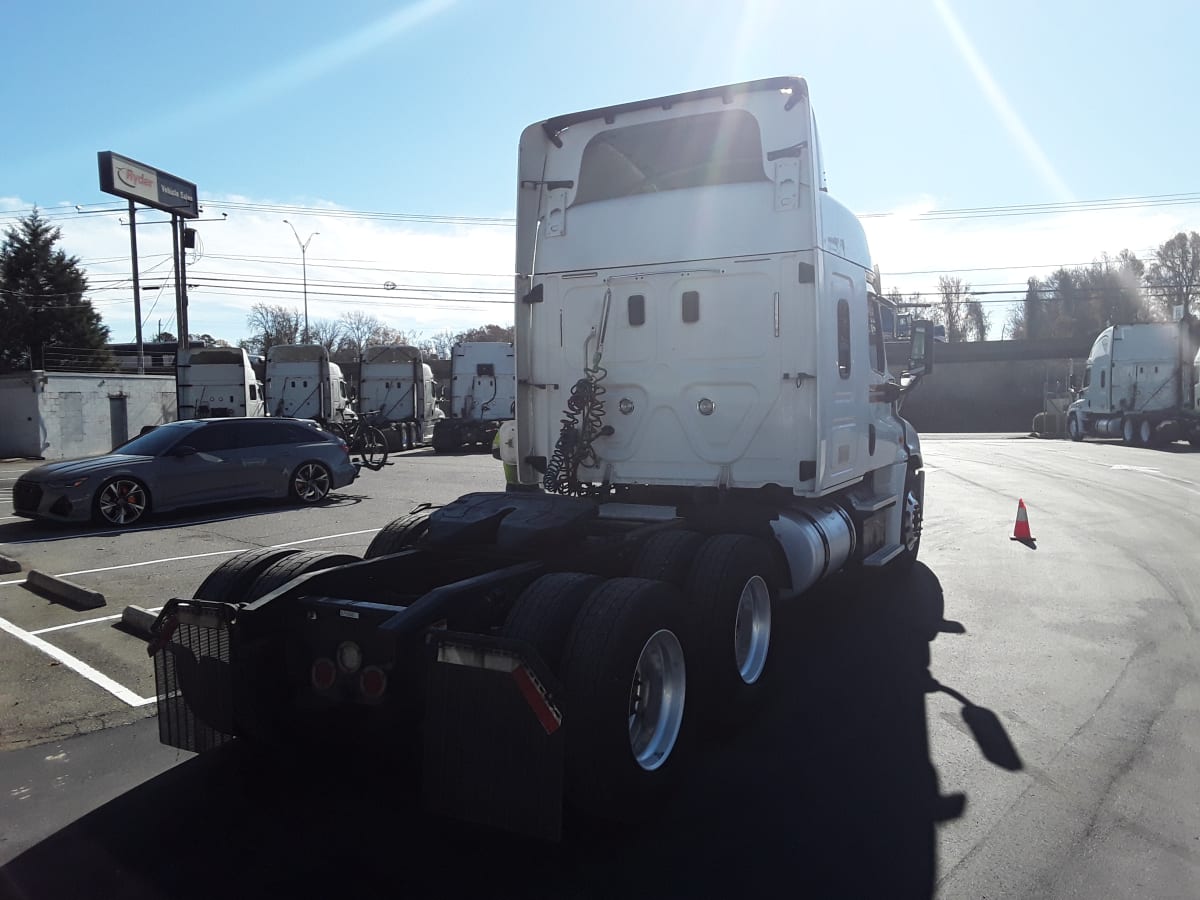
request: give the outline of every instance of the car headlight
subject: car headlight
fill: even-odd
[[[88,482],[89,476],[83,476],[74,479],[49,482],[49,486],[58,489],[66,489],[78,487]]]

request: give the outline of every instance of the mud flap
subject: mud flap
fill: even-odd
[[[552,841],[562,839],[564,729],[556,682],[530,645],[501,638],[434,630],[429,633],[429,669],[426,684],[426,713],[423,731],[423,790],[427,809],[436,814]]]

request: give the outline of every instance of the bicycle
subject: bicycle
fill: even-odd
[[[374,424],[379,414],[369,412],[349,423],[331,422],[326,426],[328,430],[345,440],[351,454],[361,457],[363,465],[374,471],[382,469],[387,463],[387,440],[382,430]]]

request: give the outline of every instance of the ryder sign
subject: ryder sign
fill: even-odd
[[[157,209],[189,219],[198,217],[199,212],[196,185],[154,168],[116,154],[111,151],[100,151],[98,155],[100,186],[102,191],[150,206]]]

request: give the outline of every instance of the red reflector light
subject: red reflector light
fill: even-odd
[[[359,686],[362,693],[367,699],[377,699],[382,696],[386,689],[387,683],[387,676],[382,670],[374,666],[363,669],[359,679]]]
[[[311,681],[314,688],[319,691],[329,690],[334,685],[338,671],[333,661],[327,658],[319,658],[312,664],[311,675]]]

